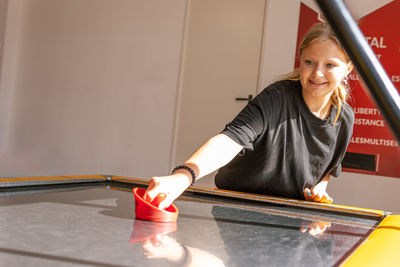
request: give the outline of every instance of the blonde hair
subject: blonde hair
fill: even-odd
[[[299,46],[299,55],[301,56],[304,49],[316,42],[332,41],[342,50],[345,57],[346,63],[350,64],[351,60],[340,43],[333,31],[329,25],[325,23],[317,23],[309,30],[303,38]],[[337,88],[336,88],[331,97],[332,105],[337,106],[337,114],[332,124],[335,124],[339,118],[340,113],[341,111],[342,103],[345,103],[348,98],[349,93],[350,89],[343,79]],[[298,67],[294,71],[284,76],[281,80],[292,80],[296,81],[300,80],[300,73]]]

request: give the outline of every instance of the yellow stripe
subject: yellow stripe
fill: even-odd
[[[400,215],[392,215],[385,218],[363,244],[358,247],[353,254],[341,265],[344,267],[361,266],[365,267],[374,266],[400,266],[400,262],[399,258],[400,254]]]
[[[8,182],[27,181],[39,181],[54,180],[73,179],[99,179],[106,180],[106,177],[101,175],[76,175],[72,176],[52,176],[32,177],[27,177],[7,178],[0,178],[0,182]]]

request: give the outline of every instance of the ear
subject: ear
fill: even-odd
[[[347,64],[346,73],[345,71],[345,76],[346,76],[350,73],[351,73],[354,67],[354,66],[351,62]]]

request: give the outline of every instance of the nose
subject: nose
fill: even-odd
[[[324,75],[324,73],[322,67],[319,64],[315,65],[315,66],[313,70],[313,74],[317,76],[318,77],[323,77]]]

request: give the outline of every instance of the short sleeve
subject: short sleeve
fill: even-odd
[[[257,137],[262,131],[264,123],[262,113],[256,101],[251,101],[234,119],[233,121],[226,125],[226,126],[222,133],[228,136],[245,148],[250,150],[254,150],[253,143]]]
[[[262,133],[266,131],[271,123],[273,124],[281,114],[284,101],[284,97],[281,89],[285,86],[281,83],[276,83],[266,88],[251,101],[247,104],[245,108],[235,117],[233,121],[226,125],[225,129],[222,132],[244,147],[249,150],[253,150],[254,148],[253,144]]]

